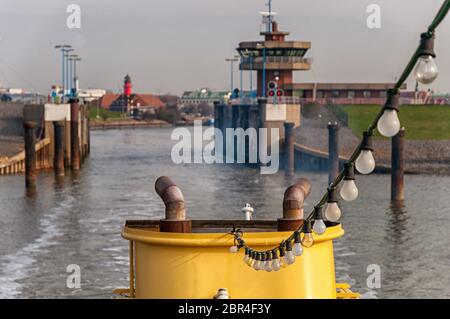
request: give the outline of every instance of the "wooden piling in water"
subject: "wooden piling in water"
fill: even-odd
[[[288,176],[293,176],[294,174],[294,127],[295,123],[291,122],[285,122],[284,125],[285,134],[284,149],[284,157],[285,175]]]
[[[91,134],[90,127],[90,119],[89,112],[87,112],[87,153],[89,156],[90,152],[90,132]]]
[[[35,137],[36,123],[34,122],[24,122],[24,132],[25,154],[25,183],[27,188],[32,188],[36,187],[36,135]]]
[[[54,154],[54,166],[55,174],[58,176],[64,176],[65,174],[64,159],[64,126],[63,122],[55,122],[53,123],[54,127],[54,139],[55,137],[54,146],[55,147]]]
[[[79,105],[77,99],[71,99],[70,103],[71,121],[70,125],[71,127],[71,166],[72,170],[76,171],[80,169],[80,147],[79,124]]]
[[[391,170],[391,200],[398,201],[404,200],[404,153],[405,133],[405,129],[401,128],[398,134],[392,137],[392,147]]]
[[[337,122],[332,123],[330,121],[328,124],[328,151],[329,155],[328,160],[329,184],[335,180],[339,173],[339,159],[338,136],[339,126]]]

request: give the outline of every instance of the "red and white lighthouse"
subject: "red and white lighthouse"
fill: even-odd
[[[124,94],[126,101],[126,106],[129,106],[130,104],[130,98],[132,94],[132,86],[131,77],[127,74],[124,79]]]

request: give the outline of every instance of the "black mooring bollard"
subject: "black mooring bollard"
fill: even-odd
[[[35,133],[36,127],[36,122],[24,122],[24,132],[25,154],[25,183],[27,188],[35,188],[36,186],[36,137]]]
[[[59,176],[64,176],[65,174],[64,159],[64,132],[65,128],[63,122],[55,122],[53,123],[54,127],[54,170],[56,175]]]
[[[391,200],[400,201],[404,199],[404,153],[405,133],[405,129],[402,127],[398,134],[392,137],[392,147],[391,170]]]
[[[332,123],[330,121],[328,124],[328,149],[329,155],[328,162],[329,184],[335,180],[339,173],[339,163],[338,136],[339,126],[337,122]]]
[[[284,125],[285,134],[284,151],[284,157],[285,175],[288,176],[293,176],[294,174],[294,123],[290,122],[285,122]]]

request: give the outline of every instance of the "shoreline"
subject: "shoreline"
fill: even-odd
[[[89,126],[91,130],[105,130],[116,129],[139,128],[157,128],[172,127],[173,124],[163,121],[147,121],[125,120],[117,120],[105,121],[91,120]]]

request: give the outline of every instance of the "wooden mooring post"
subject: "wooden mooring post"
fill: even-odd
[[[339,173],[339,159],[338,136],[339,126],[337,122],[332,123],[330,121],[328,124],[328,150],[329,156],[328,160],[329,184],[335,180]]]
[[[63,176],[65,175],[64,154],[64,133],[65,127],[63,122],[55,122],[53,123],[54,127],[54,140],[55,138],[54,145],[55,148],[54,153],[54,170],[56,175],[59,176]]]
[[[293,176],[294,174],[294,127],[295,123],[291,122],[285,122],[284,125],[285,134],[284,149],[284,161],[285,175],[288,176]]]
[[[24,122],[24,132],[25,154],[25,183],[27,188],[35,188],[36,186],[36,137],[35,133],[36,127],[36,122]]]
[[[404,153],[405,133],[405,129],[401,128],[398,134],[392,138],[392,147],[391,170],[391,200],[396,201],[400,201],[404,200]]]
[[[77,99],[71,99],[70,101],[71,123],[70,121],[71,129],[71,167],[73,171],[78,171],[81,165],[80,156],[80,147],[79,124],[79,105]]]

